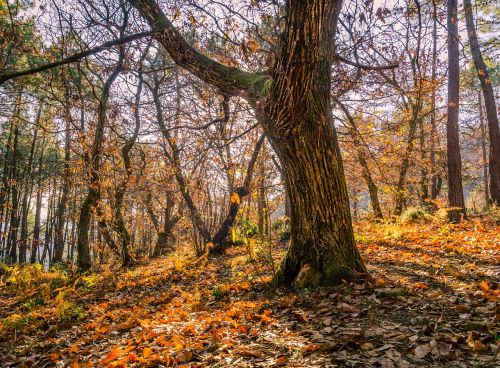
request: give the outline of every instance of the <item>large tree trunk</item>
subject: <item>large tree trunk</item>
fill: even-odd
[[[281,141],[279,145],[273,140],[273,145],[279,156],[283,167],[287,175],[287,189],[291,205],[291,243],[282,265],[276,282],[289,284],[296,280],[298,287],[314,286],[339,282],[343,279],[350,279],[355,275],[355,271],[364,271],[365,269],[355,245],[351,221],[347,190],[343,175],[343,171],[340,153],[337,146],[337,138],[332,124],[329,111],[324,111],[324,115],[312,121],[305,120],[297,136]],[[298,276],[302,269],[302,275]]]
[[[355,244],[351,220],[348,195],[337,137],[333,123],[330,98],[331,84],[331,67],[335,26],[342,2],[300,1],[289,3],[287,26],[276,77],[273,82],[266,118],[268,122],[265,126],[269,139],[279,158],[287,178],[287,188],[291,205],[291,243],[275,279],[276,284],[294,284],[298,287],[306,287],[337,283],[356,277],[356,271],[366,271]]]
[[[448,213],[450,222],[460,222],[462,215],[465,215],[465,209],[462,182],[462,169],[459,139],[459,128],[458,124],[459,110],[459,48],[458,29],[457,6],[457,0],[448,0],[447,4],[448,10],[447,20],[448,32],[448,101],[447,132],[447,152],[448,174],[448,204],[450,208]]]
[[[489,159],[489,174],[490,184],[489,188],[492,202],[500,207],[500,131],[494,93],[487,69],[483,59],[476,33],[472,11],[471,0],[464,0],[464,7],[467,30],[471,51],[483,94],[487,120],[490,144]]]
[[[186,42],[154,1],[150,0],[131,0],[133,4],[156,31],[155,36],[167,50],[174,61],[205,81],[232,95],[244,95],[254,107],[286,174],[286,184],[291,204],[291,244],[275,280],[276,284],[289,284],[295,281],[298,287],[337,283],[355,276],[357,271],[366,271],[355,245],[346,186],[336,133],[333,124],[330,100],[331,88],[331,69],[336,25],[342,2],[317,0],[305,1],[292,0],[287,3],[286,29],[283,35],[279,59],[272,82],[265,74],[249,73],[223,65],[202,55]]]

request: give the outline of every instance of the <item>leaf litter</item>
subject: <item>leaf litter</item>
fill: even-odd
[[[109,270],[83,277],[73,272],[31,275],[30,283],[21,284],[22,274],[5,275],[0,288],[0,361],[2,367],[325,367],[493,367],[499,365],[499,333],[500,317],[498,282],[500,237],[497,225],[476,219],[457,225],[423,224],[390,225],[362,223],[357,225],[360,248],[370,272],[354,282],[315,290],[271,289],[268,284],[272,276],[271,264],[248,254],[245,248],[231,248],[226,256],[215,259],[196,259],[181,251],[128,270]],[[274,264],[278,263],[287,245],[279,245],[273,250]]]

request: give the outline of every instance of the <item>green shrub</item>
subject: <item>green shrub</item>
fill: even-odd
[[[402,221],[407,223],[416,222],[423,218],[425,216],[425,212],[422,208],[416,207],[409,207],[402,215]]]

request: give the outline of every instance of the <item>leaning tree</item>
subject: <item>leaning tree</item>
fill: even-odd
[[[129,0],[153,29],[154,36],[165,49],[174,62],[202,80],[218,88],[225,94],[245,98],[252,107],[280,161],[286,177],[286,188],[291,204],[291,244],[274,281],[279,284],[290,284],[295,282],[298,287],[314,286],[338,283],[343,279],[353,278],[358,273],[366,270],[355,244],[341,156],[332,117],[331,92],[331,71],[334,58],[336,26],[343,1],[334,0],[289,1],[286,6],[285,24],[272,70],[260,73],[248,72],[222,64],[202,54],[187,42],[154,0]]]

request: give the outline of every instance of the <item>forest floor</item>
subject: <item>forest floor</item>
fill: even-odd
[[[458,225],[428,223],[397,225],[364,223],[356,225],[358,243],[370,273],[353,283],[315,290],[269,289],[268,282],[272,275],[272,264],[277,265],[287,245],[275,246],[272,263],[267,249],[238,247],[230,249],[227,255],[218,259],[194,258],[181,252],[126,270],[106,270],[83,277],[64,270],[44,271],[32,267],[10,269],[3,277],[0,287],[0,367],[145,367],[149,366],[230,367],[491,367],[500,365],[499,251],[500,239],[499,225],[477,218]]]

